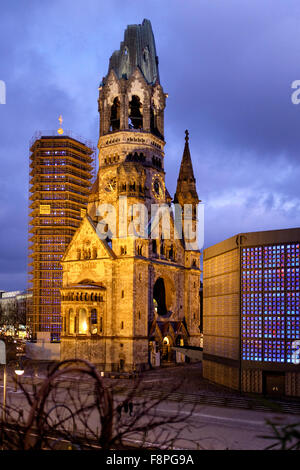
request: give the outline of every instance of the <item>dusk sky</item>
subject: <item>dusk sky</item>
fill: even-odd
[[[169,94],[165,116],[165,160],[166,182],[170,195],[174,195],[184,145],[185,129],[190,131],[190,146],[199,197],[205,204],[205,247],[241,232],[296,227],[300,226],[300,105],[291,104],[292,82],[300,79],[300,0],[126,0],[83,0],[22,0],[0,3],[0,79],[7,83],[6,105],[0,104],[0,153],[1,163],[0,186],[0,290],[26,289],[29,161],[29,144],[35,132],[58,129],[58,115],[63,115],[63,127],[97,143],[99,120],[97,107],[98,85],[108,69],[109,56],[119,47],[127,24],[141,24],[144,18],[151,20],[159,60],[160,80],[165,92]]]

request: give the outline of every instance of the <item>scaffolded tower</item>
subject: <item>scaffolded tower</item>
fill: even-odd
[[[46,135],[36,135],[30,148],[30,186],[29,209],[29,284],[32,291],[32,303],[27,314],[27,323],[34,338],[37,332],[49,332],[51,336],[51,341],[59,341],[61,328],[60,301],[60,288],[62,284],[62,268],[60,260],[86,212],[88,197],[94,173],[94,155],[95,149],[86,141],[73,137],[68,131],[68,135],[55,135],[51,132]],[[62,134],[64,130],[60,128],[57,133]]]

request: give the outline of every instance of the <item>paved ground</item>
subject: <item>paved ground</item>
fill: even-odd
[[[216,384],[211,383],[202,377],[202,364],[200,363],[167,366],[147,371],[142,374],[137,380],[139,383],[139,396],[141,393],[141,388],[148,397],[156,398],[162,393],[168,394],[168,401],[181,401],[185,403],[192,403],[204,405],[219,406],[223,406],[228,408],[249,409],[265,411],[283,412],[295,414],[300,414],[300,400],[285,397],[281,400],[276,400],[257,395],[243,394]],[[25,372],[22,380],[30,379],[34,377],[38,383],[47,373],[52,364],[46,363],[36,363],[28,361],[25,367]],[[119,374],[114,374],[115,379],[104,378],[105,383],[120,391],[136,387],[136,381],[131,378],[126,378],[126,374]],[[9,373],[12,377],[14,373],[12,369]],[[2,377],[0,377],[0,388],[2,381]],[[72,378],[76,381],[76,376]]]

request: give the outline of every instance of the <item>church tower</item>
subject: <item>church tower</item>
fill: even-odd
[[[188,344],[196,346],[200,345],[199,325],[200,321],[199,293],[200,283],[200,252],[194,247],[186,257],[185,241],[178,236],[171,207],[172,199],[166,188],[164,164],[164,112],[167,97],[160,83],[155,43],[150,20],[144,20],[142,25],[128,25],[119,49],[110,58],[108,72],[99,85],[98,111],[100,115],[99,138],[99,171],[89,197],[87,215],[78,229],[63,258],[63,272],[62,305],[63,327],[61,358],[83,357],[97,364],[105,371],[141,370],[158,364],[162,361],[175,361],[175,355],[171,346]]]
[[[144,20],[142,25],[129,25],[125,31],[124,40],[120,45],[120,49],[112,54],[107,75],[102,80],[99,87],[98,109],[100,116],[100,123],[98,147],[99,151],[99,175],[90,199],[90,216],[95,217],[100,195],[101,202],[117,203],[120,196],[125,196],[130,199],[130,203],[143,202],[149,208],[152,202],[172,202],[169,194],[165,192],[164,151],[164,112],[167,94],[164,93],[159,81],[158,60],[151,24],[149,20]]]

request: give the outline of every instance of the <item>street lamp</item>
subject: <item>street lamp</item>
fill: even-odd
[[[19,382],[19,377],[21,377],[24,373],[24,368],[22,367],[21,360],[17,365],[15,369],[15,373],[17,376],[15,384],[15,393],[17,390],[17,386]]]

